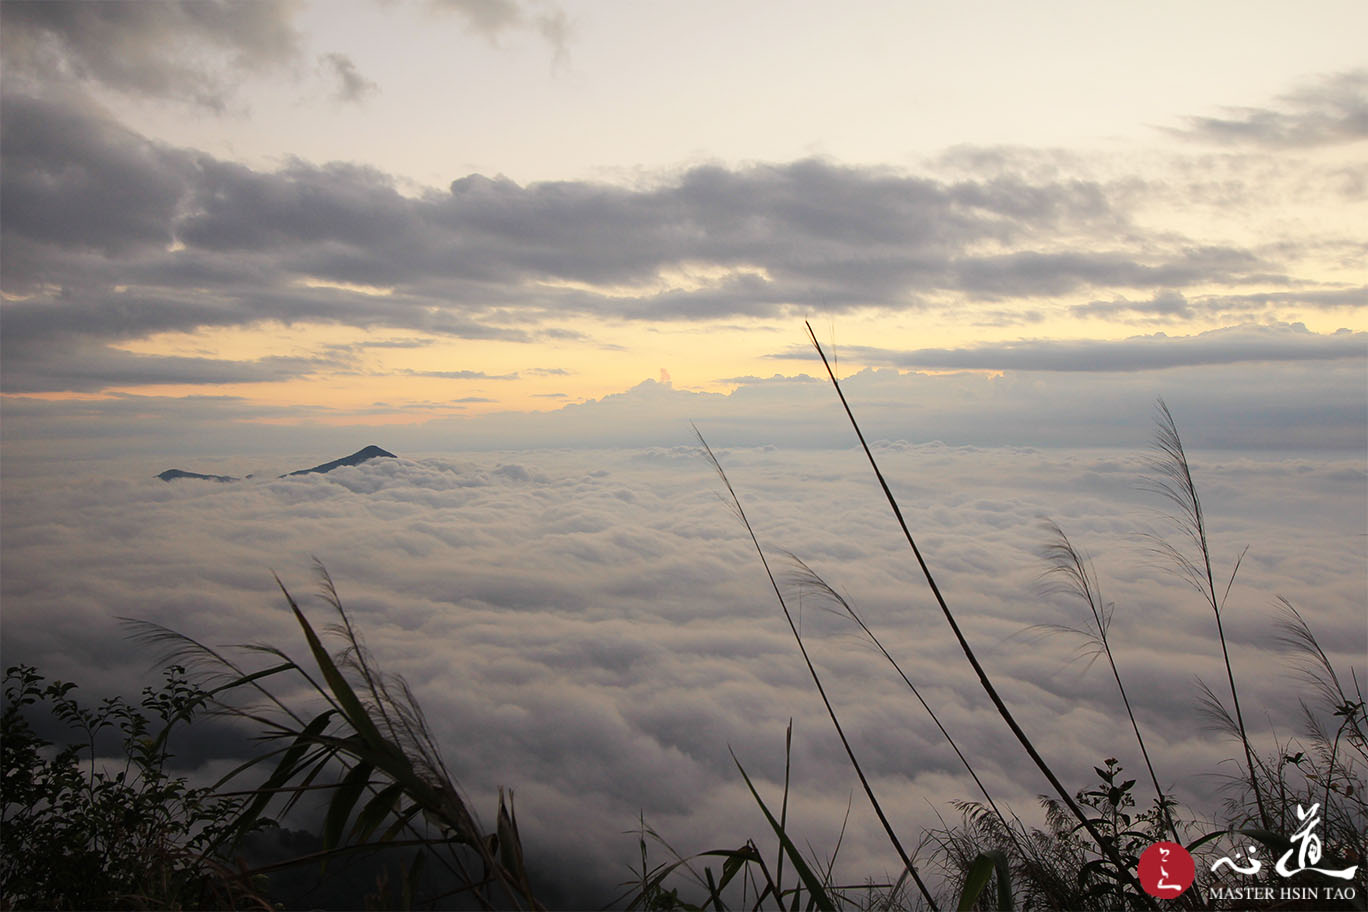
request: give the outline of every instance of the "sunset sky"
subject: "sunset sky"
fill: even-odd
[[[649,380],[682,392],[716,393],[813,371],[801,322],[810,318],[845,369],[1094,371],[1359,360],[1365,351],[1365,95],[1362,4],[884,4],[638,4],[454,2],[185,4],[4,3],[4,398],[18,425],[6,444],[93,419],[172,438],[187,407],[200,421],[232,422],[241,441],[266,426],[408,425],[463,416],[544,411],[625,392]]]
[[[824,850],[836,839],[853,783],[746,537],[724,505],[689,422],[722,453],[767,548],[793,550],[865,609],[978,755],[997,793],[1028,817],[1042,788],[988,711],[906,557],[805,333],[811,321],[968,631],[1073,784],[1116,751],[1117,706],[1068,641],[1031,639],[1031,627],[1068,619],[1040,590],[1042,519],[1055,519],[1096,557],[1147,726],[1181,801],[1213,814],[1210,772],[1232,755],[1192,706],[1193,677],[1219,681],[1208,610],[1153,557],[1153,538],[1172,531],[1143,489],[1157,396],[1169,403],[1189,446],[1222,568],[1243,554],[1226,631],[1265,745],[1294,730],[1298,689],[1270,632],[1278,594],[1301,606],[1339,664],[1364,669],[1368,551],[1368,3],[1347,2],[629,2],[621,0],[340,0],[336,2],[0,2],[0,474],[4,659],[79,678],[89,694],[138,692],[152,658],[123,640],[117,617],[140,616],[218,643],[297,639],[271,572],[307,596],[315,557],[328,566],[386,668],[408,675],[482,812],[500,785],[517,784],[520,824],[547,880],[588,908],[624,877],[639,815],[692,851],[763,830],[726,750],[735,749],[773,789],[792,715],[802,831]],[[970,786],[925,718],[851,630],[810,607],[804,621],[875,777],[908,834],[923,834]],[[888,870],[885,838],[857,803],[844,851],[856,877]],[[199,776],[227,770],[248,750],[241,734],[207,727],[211,743],[185,755]],[[324,475],[276,477],[370,445],[399,454]],[[254,478],[230,484],[155,479],[170,468]]]

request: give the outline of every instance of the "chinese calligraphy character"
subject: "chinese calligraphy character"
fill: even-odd
[[[1357,865],[1341,870],[1331,870],[1314,867],[1321,859],[1321,841],[1313,831],[1321,819],[1317,815],[1320,803],[1316,803],[1306,810],[1299,803],[1296,810],[1299,820],[1303,822],[1291,838],[1294,844],[1301,843],[1291,848],[1278,860],[1275,869],[1283,878],[1309,870],[1328,876],[1348,880],[1353,877],[1357,869]],[[1297,855],[1297,868],[1289,868],[1288,862],[1295,851]]]
[[[1262,867],[1262,863],[1257,859],[1253,857],[1257,850],[1255,846],[1248,846],[1248,867],[1241,867],[1229,857],[1222,857],[1212,864],[1210,869],[1214,874],[1221,865],[1228,865],[1236,873],[1247,875],[1257,874]]]
[[[1156,885],[1156,889],[1161,890],[1172,890],[1181,892],[1185,886],[1181,884],[1168,882],[1169,873],[1165,865],[1168,862],[1171,850],[1165,847],[1160,847],[1159,852],[1160,856],[1159,877]]]

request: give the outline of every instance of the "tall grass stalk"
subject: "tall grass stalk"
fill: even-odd
[[[1223,593],[1218,596],[1212,566],[1211,553],[1203,510],[1192,476],[1191,469],[1174,418],[1162,397],[1156,404],[1156,428],[1155,445],[1159,455],[1149,463],[1156,475],[1149,483],[1150,489],[1172,502],[1177,507],[1176,524],[1196,549],[1197,561],[1165,541],[1157,541],[1157,550],[1174,563],[1182,575],[1201,595],[1213,611],[1234,711],[1234,721],[1246,759],[1246,767],[1261,826],[1265,829],[1271,828],[1271,820],[1258,785],[1255,756],[1245,726],[1222,620],[1222,612],[1245,552],[1236,559]]]
[[[1118,875],[1125,878],[1135,889],[1138,896],[1151,908],[1155,906],[1119,854],[1113,842],[1105,838],[1091,819],[1087,817],[1072,796],[1040,754],[1008,708],[982,666],[950,610],[906,523],[896,499],[883,476],[846,399],[832,367],[820,345],[810,324],[805,322],[811,340],[824,365],[846,413],[905,538],[911,549],[934,597],[966,658],[998,712],[1032,761],[1047,780],[1060,799],[1115,867]]]
[[[1158,806],[1175,842],[1183,843],[1171,815],[1170,802],[1160,784],[1112,652],[1109,633],[1114,606],[1102,598],[1101,589],[1090,561],[1076,549],[1060,526],[1050,521],[1047,527],[1053,538],[1042,550],[1042,555],[1051,565],[1049,574],[1063,580],[1054,587],[1059,591],[1075,596],[1087,606],[1093,622],[1093,630],[1065,629],[1082,634],[1093,647],[1105,655],[1155,791]]]
[[[795,567],[794,580],[798,585],[814,592],[837,607],[857,624],[864,634],[890,664],[926,712],[961,762],[989,806],[1013,841],[1017,839],[1015,831],[999,808],[974,768],[920,691],[851,604],[795,554],[788,554]]]
[[[884,830],[905,868],[933,912],[937,912],[938,906],[891,825],[868,780],[851,746],[818,673],[806,649],[804,642],[762,547],[740,501],[721,464],[700,432],[694,427],[695,432],[709,462],[713,465],[729,495],[735,513],[745,528],[756,550],[805,663],[855,772]]]
[[[1328,733],[1309,705],[1303,701],[1302,709],[1307,732],[1319,757],[1320,771],[1308,773],[1302,766],[1302,755],[1284,752],[1281,761],[1288,761],[1303,773],[1310,786],[1320,785],[1320,798],[1329,838],[1343,847],[1341,854],[1360,859],[1368,858],[1368,830],[1363,826],[1368,814],[1364,777],[1368,769],[1368,703],[1355,673],[1347,689],[1307,621],[1288,598],[1278,597],[1282,618],[1278,621],[1279,639],[1283,646],[1298,654],[1301,675],[1319,696],[1323,707],[1339,720],[1333,736]],[[1285,789],[1285,776],[1278,776],[1278,785]],[[1308,787],[1308,799],[1313,788]]]

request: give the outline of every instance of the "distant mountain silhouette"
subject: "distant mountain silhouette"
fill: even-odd
[[[179,479],[193,479],[208,480],[218,482],[231,482],[239,479],[231,476],[201,474],[173,468],[159,473],[156,477],[168,482]]]
[[[298,475],[314,473],[325,473],[337,468],[345,466],[354,466],[375,458],[397,458],[395,455],[375,445],[370,445],[348,456],[310,468],[296,471],[279,476],[283,478]]]
[[[354,466],[375,458],[398,458],[393,454],[373,444],[348,456],[309,468],[281,475],[280,478],[313,473],[325,473],[343,466]],[[164,481],[169,482],[180,479],[191,479],[210,480],[218,482],[230,482],[238,480],[237,477],[196,473],[172,468],[155,476]]]

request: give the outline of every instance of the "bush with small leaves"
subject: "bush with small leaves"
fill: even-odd
[[[94,709],[81,705],[74,696],[75,683],[45,680],[32,666],[16,665],[6,670],[0,740],[3,793],[0,802],[0,898],[4,908],[88,909],[269,907],[215,852],[240,810],[240,800],[216,795],[212,789],[191,787],[185,778],[168,773],[169,737],[174,727],[190,722],[211,696],[188,680],[182,667],[168,667],[160,689],[145,688],[137,705],[116,697],[103,699]],[[76,742],[58,746],[40,736],[31,723],[44,712],[69,726]],[[98,757],[97,744],[112,736],[122,743],[115,761]]]

